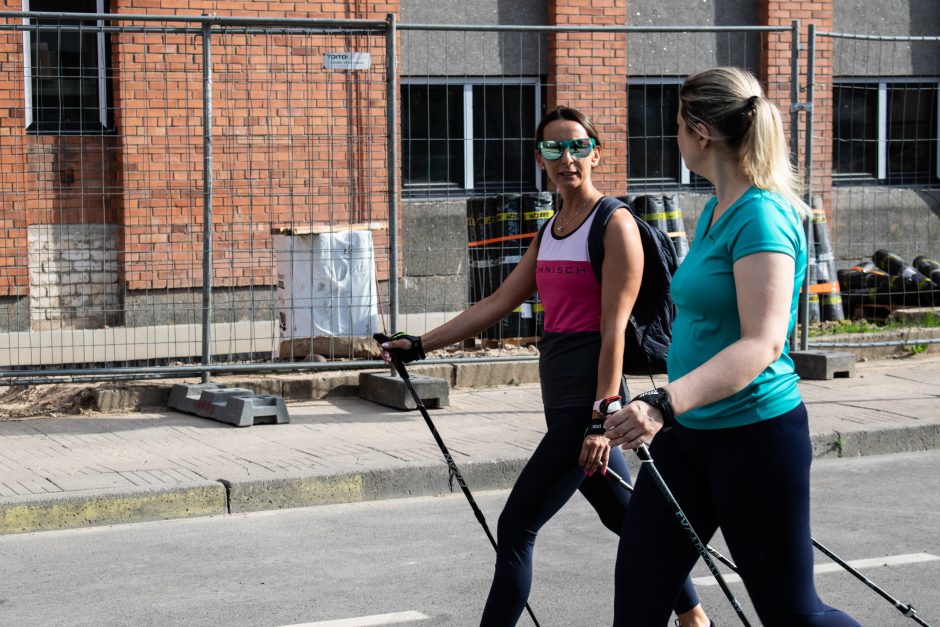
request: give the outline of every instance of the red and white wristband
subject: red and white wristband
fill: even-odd
[[[604,425],[606,416],[619,410],[622,406],[622,399],[618,394],[601,400],[595,401],[593,408],[592,417],[583,437],[591,435],[602,435],[606,433],[606,429]]]

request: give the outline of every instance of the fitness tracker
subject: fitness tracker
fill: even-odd
[[[604,425],[606,416],[621,409],[621,398],[618,394],[601,400],[595,401],[593,408],[592,417],[583,437],[591,435],[602,435],[606,434],[606,429]]]

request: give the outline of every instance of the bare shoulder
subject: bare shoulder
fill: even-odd
[[[607,226],[605,237],[611,235],[622,237],[639,237],[639,231],[636,222],[636,220],[628,209],[623,208],[614,212],[611,216]]]

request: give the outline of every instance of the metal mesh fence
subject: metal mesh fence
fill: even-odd
[[[832,193],[830,206],[817,199],[819,214],[827,217],[832,234],[831,253],[838,276],[827,280],[838,280],[844,313],[847,317],[883,321],[905,308],[930,307],[940,304],[940,264],[935,261],[940,255],[940,147],[938,143],[938,87],[940,83],[940,37],[885,37],[822,33],[818,39],[832,55],[833,81],[819,86],[832,92],[831,118],[827,116],[812,140],[832,146]]]
[[[388,282],[389,214],[385,23],[330,23],[322,21],[122,17],[106,19],[47,14],[15,14],[0,31],[3,62],[1,78],[14,114],[3,123],[5,237],[2,243],[0,367],[20,372],[54,368],[141,371],[221,364],[301,361],[313,353],[311,336],[371,335],[384,305],[378,284]],[[317,349],[333,358],[354,358],[354,344],[331,341]]]
[[[639,214],[670,234],[683,255],[711,185],[684,167],[676,143],[679,86],[686,75],[716,64],[741,65],[760,73],[761,53],[772,40],[789,47],[790,31],[785,28],[565,28],[401,25],[401,84],[403,212],[407,236],[402,240],[405,280],[401,303],[411,332],[420,333],[493,292],[516,264],[558,204],[549,179],[536,168],[534,132],[540,116],[558,106],[576,107],[588,114],[596,124],[601,140],[601,160],[591,178],[601,192],[627,200]],[[453,355],[532,353],[542,330],[542,307],[537,293],[503,319]],[[783,111],[789,110],[792,78],[788,73],[762,77]]]
[[[228,370],[326,368],[377,365],[369,336],[378,329],[424,333],[494,291],[556,208],[556,196],[535,162],[534,132],[540,116],[557,105],[578,107],[594,118],[603,142],[594,181],[602,192],[628,200],[639,215],[669,232],[680,251],[692,240],[710,185],[684,167],[675,142],[679,84],[686,75],[720,63],[747,67],[756,73],[783,114],[796,158],[807,118],[796,105],[802,96],[790,63],[766,63],[768,54],[795,49],[795,27],[536,27],[396,25],[386,22],[9,13],[0,20],[0,91],[11,114],[0,121],[0,369],[7,384],[32,375],[148,376]],[[814,188],[830,234],[831,274],[859,264],[882,247],[912,261],[937,243],[937,38],[852,38],[826,33],[820,55],[832,54],[832,70],[809,88],[819,92],[807,154],[831,146],[831,168],[817,168]],[[522,306],[478,337],[437,357],[535,358],[542,306],[535,293]],[[847,286],[842,288],[846,313],[856,297]]]

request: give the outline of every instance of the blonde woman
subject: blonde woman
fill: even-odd
[[[788,352],[788,337],[795,324],[799,292],[808,263],[802,221],[808,211],[797,191],[778,109],[766,98],[755,76],[739,68],[719,67],[689,77],[680,89],[678,143],[687,167],[713,183],[716,195],[705,204],[690,251],[675,276],[671,291],[678,310],[668,362],[668,385],[638,397],[605,422],[612,445],[630,449],[651,441],[652,458],[704,542],[720,528],[764,626],[858,626],[858,622],[821,602],[814,588],[810,524],[809,475],[812,453],[805,408],[796,385],[798,379]],[[646,472],[640,472],[618,550],[617,581],[643,563],[643,572],[616,590],[615,625],[665,625],[683,581],[699,555]]]

